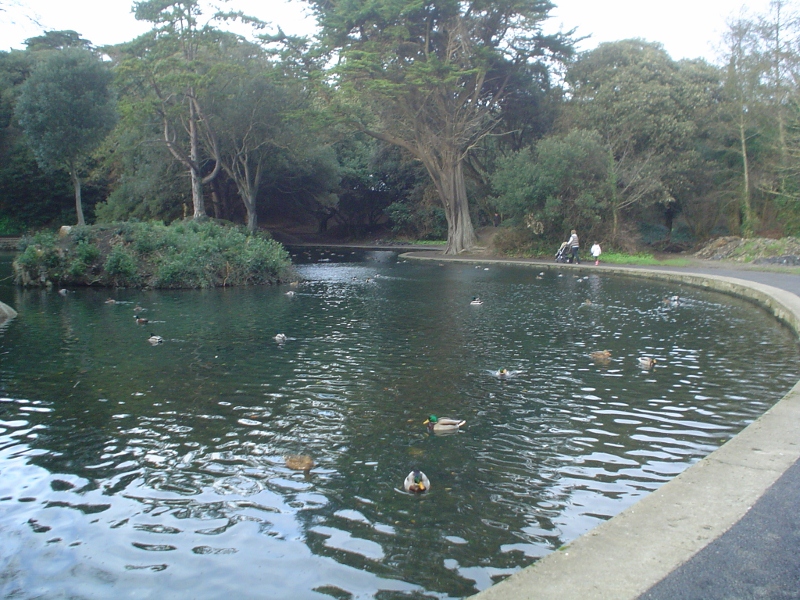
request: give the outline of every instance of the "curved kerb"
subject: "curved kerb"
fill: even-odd
[[[621,600],[637,598],[736,524],[773,483],[800,458],[800,438],[797,434],[797,424],[800,420],[800,386],[799,382],[772,408],[721,447],[615,517],[601,524],[574,541],[492,587],[474,596],[472,600],[571,599],[606,599]],[[734,278],[694,273],[604,266],[601,272],[671,281],[706,288],[749,300],[765,308],[800,336],[800,296],[771,286]],[[548,269],[552,266],[510,261],[461,260],[466,262],[508,264]],[[444,258],[405,254],[406,258],[436,260],[441,262]]]

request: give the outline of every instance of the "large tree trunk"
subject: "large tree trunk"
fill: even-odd
[[[445,254],[457,254],[471,249],[476,244],[476,238],[470,214],[462,161],[455,159],[442,165],[430,160],[424,161],[443,204],[448,227],[448,236]]]
[[[85,225],[84,212],[83,214],[82,205],[81,183],[77,174],[77,170],[73,164],[70,170],[70,174],[74,189],[75,201],[77,217],[77,225],[81,226]]]

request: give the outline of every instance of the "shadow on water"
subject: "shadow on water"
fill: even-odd
[[[196,291],[72,290],[66,295],[0,284],[0,296],[21,314],[0,336],[0,559],[2,596],[71,595],[98,598],[134,590],[137,596],[215,597],[461,597],[478,591],[610,518],[725,442],[779,399],[796,382],[798,349],[792,335],[754,306],[698,290],[614,277],[539,274],[531,269],[404,263],[392,252],[294,249],[294,259],[304,280],[296,286]],[[466,418],[464,432],[447,436],[430,435],[422,423],[430,414]],[[422,497],[402,492],[403,477],[415,466],[431,477],[431,491]],[[316,464],[308,473],[287,468],[286,454],[310,455]],[[641,355],[657,358],[653,370],[639,367]],[[609,359],[592,360],[595,350],[610,350]],[[146,340],[153,333],[165,340],[155,347]],[[485,300],[481,307],[468,304],[475,295]],[[138,326],[134,313],[150,321]]]

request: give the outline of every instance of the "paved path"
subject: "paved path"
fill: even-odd
[[[797,387],[773,410],[718,451],[659,490],[558,553],[504,582],[479,594],[479,598],[506,600],[549,598],[588,600],[592,598],[657,600],[800,599],[800,461],[794,448],[800,443],[800,416]],[[761,271],[746,265],[703,263],[684,268],[668,267],[644,267],[640,270],[706,275],[743,280],[778,288],[800,298],[800,275],[789,272]],[[697,488],[722,492],[702,503],[696,502]],[[612,272],[618,267],[586,264],[565,267]],[[737,501],[740,505],[729,518],[717,516]],[[441,254],[425,252],[414,255],[442,260]],[[510,261],[553,266],[552,261]],[[472,256],[455,260],[495,260],[488,257]],[[637,585],[637,577],[655,584]]]

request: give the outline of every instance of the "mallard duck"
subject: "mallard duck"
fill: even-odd
[[[657,361],[651,357],[638,357],[639,364],[642,368],[649,369],[653,368]]]
[[[286,295],[290,297],[294,296],[295,294],[295,292],[291,290],[287,292],[286,292],[285,296]]]
[[[453,433],[458,432],[460,428],[466,424],[466,420],[462,420],[447,418],[439,418],[434,415],[430,415],[430,417],[422,424],[427,425],[429,431],[439,434],[442,433]]]
[[[430,490],[431,485],[429,479],[424,473],[417,469],[413,469],[407,476],[404,481],[404,488],[406,492],[415,493],[424,493]]]
[[[134,307],[134,312],[137,313],[144,311],[145,309],[139,305],[138,305]]]
[[[307,455],[288,455],[284,457],[287,468],[300,471],[310,471],[315,465],[313,459]]]
[[[117,301],[111,298],[109,298],[104,302],[107,304],[116,304],[117,302]]]
[[[152,335],[148,338],[148,341],[153,345],[162,344],[164,340],[163,339],[162,337],[154,334],[150,334]]]
[[[64,288],[60,289],[59,288],[58,293],[62,296],[67,296],[68,292],[68,290]]]
[[[611,352],[608,350],[602,350],[600,351],[595,351],[590,353],[591,358],[596,361],[609,361],[611,358]]]
[[[474,297],[470,303],[470,305],[482,305],[483,303],[483,301],[478,297]]]
[[[137,324],[142,325],[146,324],[150,321],[146,318],[144,318],[137,316],[139,315],[134,315],[134,318]]]
[[[509,375],[509,371],[505,368],[503,368],[499,370],[494,374],[499,378],[507,378]]]
[[[285,343],[288,339],[286,335],[282,333],[278,333],[274,338],[277,343],[281,344]]]

